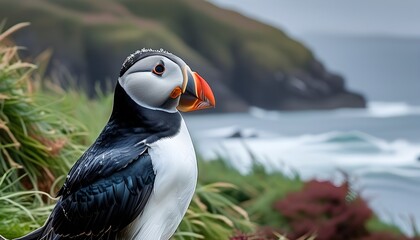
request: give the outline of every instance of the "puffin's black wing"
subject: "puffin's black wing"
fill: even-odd
[[[146,139],[141,128],[123,128],[115,122],[111,120],[106,126],[94,144],[85,152],[71,169],[63,186],[57,195],[62,196],[57,203],[46,224],[42,236],[46,239],[114,239],[113,235],[124,228],[136,218],[142,211],[152,191],[155,177],[151,158],[147,151]]]
[[[116,172],[121,171],[137,159],[137,157],[144,153],[147,149],[145,138],[138,133],[142,131],[142,129],[120,129],[119,125],[112,121],[110,121],[106,126],[98,138],[93,144],[80,158],[71,169],[64,184],[58,193],[58,196],[62,196],[64,197],[85,186],[87,186],[99,179],[108,177]]]
[[[150,156],[147,151],[129,163],[125,168],[106,177],[101,178],[92,183],[81,188],[69,194],[65,194],[57,204],[47,224],[44,235],[51,236],[61,235],[65,240],[67,236],[73,238],[77,236],[82,237],[93,237],[93,239],[112,239],[112,235],[121,230],[136,218],[142,211],[152,191],[155,176]]]
[[[46,223],[43,227],[23,237],[18,240],[33,240],[37,239],[52,240],[84,240],[88,239],[107,240],[111,240],[116,239],[115,235],[129,224],[140,214],[148,200],[153,188],[155,176],[150,155],[144,150],[142,154],[138,155],[130,160],[125,160],[126,165],[113,164],[114,168],[107,166],[115,171],[114,172],[106,171],[107,175],[92,172],[90,168],[83,168],[83,163],[88,161],[83,156],[73,168],[71,172],[81,172],[77,174],[83,175],[88,172],[95,176],[89,179],[94,179],[88,184],[83,182],[81,178],[74,178],[81,181],[71,182],[67,181],[68,186],[73,188],[63,187],[63,193]],[[133,151],[129,153],[123,154],[116,158],[120,162],[132,155]],[[92,151],[92,148],[86,152]],[[74,170],[79,168],[83,170]],[[74,186],[78,186],[77,190]],[[98,166],[98,171],[101,171]]]

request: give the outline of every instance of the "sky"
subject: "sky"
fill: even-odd
[[[299,36],[307,34],[320,33],[365,34],[386,35],[394,35],[404,37],[420,37],[420,0],[305,0],[209,0],[214,4],[240,12],[246,15],[278,27],[295,36]]]

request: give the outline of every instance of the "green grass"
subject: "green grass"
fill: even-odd
[[[52,111],[50,107],[55,103],[41,104],[34,97],[36,91],[32,76],[37,66],[21,61],[17,54],[19,48],[6,42],[5,37],[28,24],[19,24],[0,34],[0,177],[0,234],[9,237],[14,237],[39,226],[48,215],[52,207],[48,194],[55,192],[77,156],[81,154],[84,147],[75,140],[82,138],[83,134],[82,127],[72,121],[65,112]]]
[[[381,221],[378,217],[374,216],[375,217],[371,218],[367,225],[367,229],[371,232],[389,232],[397,234],[402,234],[401,230],[396,226],[392,224],[388,224]]]
[[[260,225],[275,226],[280,226],[285,224],[284,220],[274,211],[273,206],[274,201],[283,197],[288,193],[300,190],[304,183],[297,178],[289,178],[280,173],[275,172],[269,173],[261,166],[256,164],[251,172],[246,175],[243,175],[229,165],[222,159],[211,161],[199,161],[199,181],[205,184],[217,181],[228,182],[237,187],[237,189],[229,189],[224,192],[237,200],[240,204],[249,214],[252,221],[256,222]]]
[[[6,172],[0,180],[0,235],[10,238],[13,238],[21,236],[25,233],[33,230],[43,224],[53,207],[53,205],[45,203],[40,197],[49,197],[49,195],[44,192],[35,190],[18,190],[20,191],[12,190],[14,186],[20,184],[17,182],[21,179],[15,179],[12,174],[18,170],[16,169],[11,169]]]
[[[74,154],[80,154],[80,146],[77,144],[73,144],[73,140],[81,135],[80,127],[72,123],[65,113],[50,111],[48,105],[41,105],[34,101],[33,95],[34,87],[30,77],[36,66],[21,61],[17,56],[17,47],[13,46],[1,45],[0,50],[1,67],[0,76],[0,141],[1,145],[0,164],[0,175],[4,175],[10,168],[18,168],[22,170],[12,174],[17,178],[20,175],[27,175],[20,183],[30,185],[36,188],[43,184],[48,188],[61,175],[65,174],[73,162]],[[8,35],[6,31],[3,36]]]

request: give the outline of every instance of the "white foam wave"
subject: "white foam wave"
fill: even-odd
[[[249,114],[254,117],[262,119],[268,119],[275,120],[279,118],[280,117],[280,113],[279,111],[269,110],[253,106],[252,105],[249,109]]]
[[[255,160],[267,165],[267,169],[273,169],[283,171],[285,164],[291,168],[296,169],[309,178],[332,173],[338,169],[349,170],[371,166],[400,166],[407,164],[416,162],[416,158],[420,155],[420,146],[408,142],[403,140],[389,141],[377,138],[361,132],[332,132],[316,135],[306,135],[295,137],[284,137],[246,138],[222,138],[212,139],[206,138],[198,139],[199,143],[199,151],[205,159],[213,159],[218,157],[222,157],[227,159],[242,172],[247,172]]]
[[[408,104],[404,102],[372,102],[368,103],[367,111],[370,116],[375,117],[395,117],[411,115],[420,115],[420,106],[416,106]]]
[[[347,117],[363,117],[382,118],[386,118],[407,116],[416,115],[420,115],[420,106],[413,105],[403,102],[386,102],[375,101],[367,103],[367,109],[346,109],[328,110],[336,113],[337,115]],[[280,118],[282,113],[278,111],[266,110],[261,108],[255,107],[250,107],[249,114],[257,118],[264,119],[276,120]],[[319,110],[322,111],[328,111],[326,110]]]

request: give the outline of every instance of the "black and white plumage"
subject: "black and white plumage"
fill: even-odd
[[[68,240],[95,239],[169,239],[174,233],[186,211],[192,198],[196,186],[197,176],[197,165],[194,149],[184,121],[177,109],[185,111],[201,109],[214,106],[214,97],[208,85],[198,74],[194,72],[178,57],[165,51],[143,50],[131,54],[124,63],[115,90],[113,111],[107,124],[91,147],[84,153],[71,169],[63,186],[58,193],[59,199],[53,211],[43,227],[21,238],[25,240],[34,239],[64,239]]]

